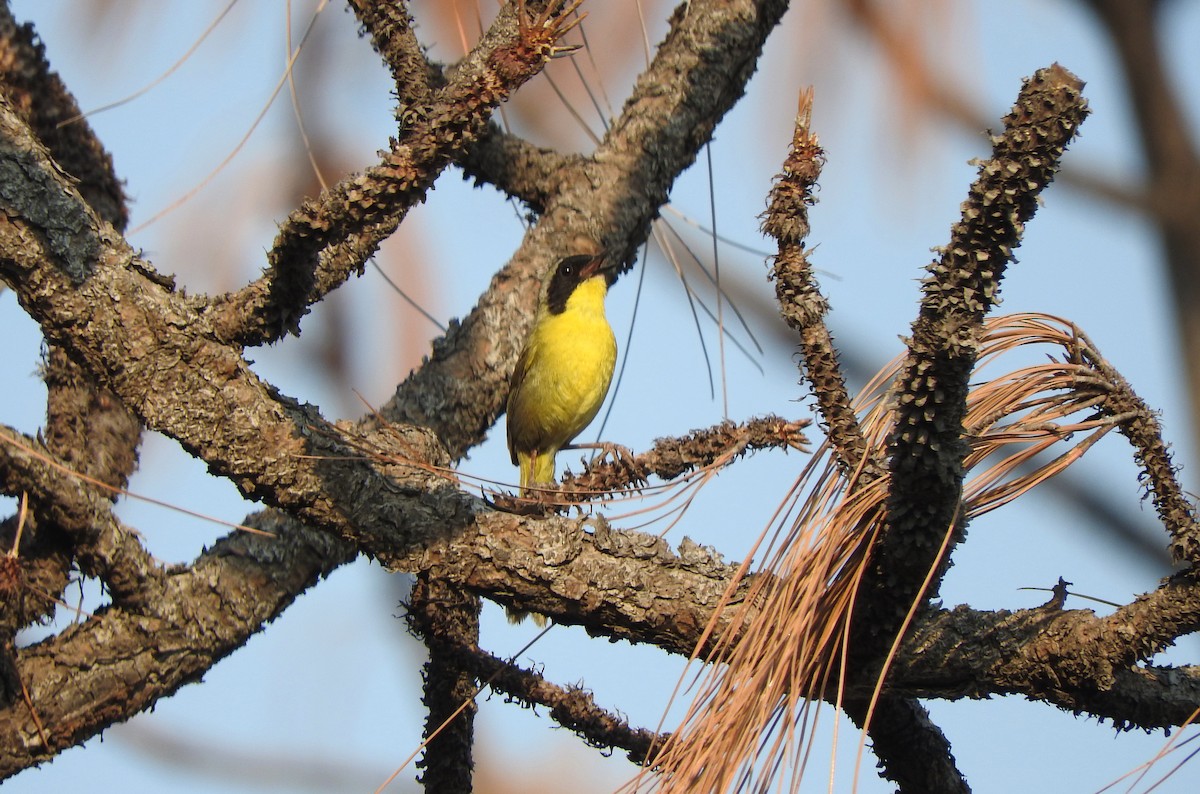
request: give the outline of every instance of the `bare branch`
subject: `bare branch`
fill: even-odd
[[[188,568],[166,576],[160,595],[136,611],[114,606],[102,609],[83,623],[41,643],[17,651],[18,671],[28,690],[36,717],[21,702],[0,710],[0,780],[50,758],[62,750],[85,741],[113,723],[148,708],[183,685],[198,681],[204,672],[280,613],[298,594],[355,554],[354,549],[327,534],[305,530],[275,514],[264,513],[246,523],[275,534],[275,538],[239,533],[217,543]]]
[[[474,764],[472,760],[474,718],[477,708],[474,699],[477,689],[473,672],[461,659],[458,648],[478,646],[480,598],[421,573],[417,578],[408,606],[407,618],[411,631],[425,642],[430,655],[423,667],[424,694],[422,700],[427,710],[424,733],[426,744],[424,756],[416,765],[424,770],[420,780],[428,791],[470,791]]]
[[[161,594],[163,572],[142,546],[138,539],[113,516],[111,494],[89,485],[73,474],[65,462],[56,460],[51,451],[36,440],[18,433],[11,428],[0,426],[0,467],[8,491],[27,494],[34,506],[33,520],[48,524],[38,528],[52,537],[57,533],[66,533],[75,549],[73,555],[84,573],[101,579],[107,587],[114,603],[136,609]],[[39,583],[43,602],[61,589],[46,590],[44,583]],[[32,547],[40,532],[30,532],[24,539]],[[36,617],[28,616],[18,626],[28,625]],[[24,565],[31,564],[30,558],[21,558]]]
[[[532,213],[543,214],[553,197],[567,188],[563,180],[583,168],[583,157],[575,154],[561,154],[553,150],[535,146],[520,137],[503,131],[493,123],[489,125],[487,132],[458,161],[466,177],[474,177],[476,185],[488,183],[510,196],[523,202]]]
[[[292,512],[307,522],[365,540],[398,532],[403,536],[426,522],[403,514],[414,508],[423,513],[420,500],[379,498],[397,488],[388,475],[360,458],[313,408],[290,401],[261,380],[236,350],[215,340],[212,329],[190,303],[145,275],[154,271],[106,226],[99,223],[29,135],[26,127],[0,102],[0,168],[6,168],[8,190],[36,196],[53,191],[53,210],[0,223],[0,271],[50,340],[64,345],[150,427],[170,435],[207,462],[213,472],[227,476],[248,496]],[[425,464],[445,463],[444,454],[426,432],[400,432],[390,442],[403,444],[402,455]],[[439,490],[450,490],[441,478],[410,467],[409,474]],[[76,281],[76,274],[91,273],[85,281]]]
[[[763,231],[778,240],[779,252],[774,259],[770,277],[775,283],[780,312],[786,322],[800,334],[803,358],[803,371],[811,385],[832,444],[845,471],[863,469],[865,476],[872,480],[882,472],[882,459],[868,458],[867,445],[853,408],[832,336],[824,320],[829,308],[828,302],[821,292],[804,248],[804,241],[809,232],[808,207],[815,202],[814,190],[824,162],[824,153],[811,129],[812,90],[802,95],[790,150],[771,193],[770,203],[763,221]]]
[[[559,623],[584,625],[591,632],[615,639],[652,644],[677,654],[691,654],[737,569],[711,551],[685,538],[676,553],[661,537],[611,528],[602,517],[574,520],[553,516],[536,518],[495,512],[478,514],[471,524],[453,528],[421,550],[405,556],[388,555],[383,561],[395,569],[426,571],[433,578],[474,590],[506,606],[547,615]],[[732,607],[722,613],[720,624],[724,630],[739,601],[735,598]]]
[[[86,121],[80,117],[78,105],[57,74],[52,72],[44,54],[44,48],[30,24],[17,25],[8,3],[0,7],[0,88],[50,152],[58,165],[77,180],[80,193],[97,214],[118,229],[123,229],[128,219],[125,194],[115,174],[111,156],[103,147]]]
[[[460,653],[476,672],[476,677],[491,687],[524,704],[547,706],[552,719],[576,733],[591,746],[603,749],[618,747],[628,752],[630,760],[635,763],[645,763],[652,747],[661,745],[664,737],[647,730],[634,728],[621,716],[605,710],[597,706],[591,693],[577,686],[560,687],[548,681],[538,673],[518,667],[475,648],[460,649]]]
[[[1088,363],[1101,373],[1113,387],[1105,396],[1103,408],[1107,414],[1118,419],[1120,431],[1134,447],[1134,456],[1144,473],[1144,483],[1152,498],[1160,520],[1171,536],[1170,552],[1176,562],[1189,564],[1194,568],[1200,565],[1200,530],[1193,505],[1185,495],[1176,477],[1176,471],[1168,446],[1163,440],[1162,429],[1154,412],[1136,395],[1128,381],[1106,361],[1097,355],[1088,354]]]
[[[7,3],[0,8],[0,87],[60,168],[72,175],[74,187],[96,213],[118,229],[123,229],[128,219],[126,197],[113,169],[112,159],[80,114],[76,101],[50,67],[31,25],[17,26]],[[117,488],[124,487],[137,465],[137,448],[141,438],[141,425],[114,394],[102,388],[59,346],[50,347],[46,360],[47,418],[44,434],[49,449],[70,468]],[[124,574],[115,570],[106,549],[91,546],[97,536],[76,534],[73,541],[81,544],[85,569],[96,565],[110,575],[118,592],[127,594],[121,580],[141,576],[137,569]],[[30,538],[29,550],[50,551],[55,559],[62,553],[61,538]],[[65,569],[59,557],[51,566],[60,585],[66,585]],[[39,578],[39,587],[48,597],[61,591],[50,587],[50,579]],[[30,565],[36,554],[23,560]]]
[[[1160,646],[1158,622],[1166,622],[1176,637],[1200,629],[1200,586],[1192,580],[1177,578],[1111,616],[1098,617],[1088,610],[1060,610],[1050,605],[1031,610],[984,612],[964,606],[930,612],[909,634],[888,680],[889,690],[914,696],[952,699],[1014,693],[1045,701],[1071,711],[1111,720],[1118,728],[1161,729],[1185,724],[1200,706],[1200,668],[1134,667]]]
[[[690,471],[727,465],[749,452],[773,448],[777,449],[807,451],[808,443],[802,431],[811,423],[807,420],[788,421],[776,416],[768,415],[740,423],[726,422],[676,438],[659,438],[650,451],[627,458],[619,455],[615,459],[600,457],[578,475],[565,474],[562,479],[561,490],[568,501],[603,497],[623,488],[645,482],[651,474],[665,481],[673,480]]]
[[[949,556],[938,556],[947,532],[959,539],[965,523],[960,504],[966,443],[962,433],[968,388],[984,318],[995,302],[1001,279],[1027,222],[1037,209],[1037,195],[1053,179],[1064,151],[1088,112],[1080,80],[1056,64],[1037,72],[1023,87],[1001,134],[993,139],[993,156],[982,164],[941,260],[930,265],[918,319],[914,322],[908,357],[896,388],[895,428],[889,441],[890,484],[887,523],[872,552],[873,563],[863,587],[870,596],[861,602],[854,621],[867,634],[888,645],[931,570],[944,571]],[[935,577],[923,597],[935,595],[941,575]]]
[[[399,96],[407,103],[423,105],[430,101],[432,86],[442,82],[440,72],[425,56],[423,48],[416,37],[412,18],[404,4],[373,2],[366,0],[349,0],[349,4],[371,38],[372,45],[390,71]]]
[[[966,793],[972,791],[957,766],[949,744],[941,730],[932,722],[925,708],[915,701],[884,694],[879,700],[872,714],[868,730],[872,740],[872,748],[879,761],[882,776],[896,783],[901,793],[938,792],[942,794]],[[843,701],[847,714],[860,727],[864,726],[868,704],[866,700],[850,698]]]

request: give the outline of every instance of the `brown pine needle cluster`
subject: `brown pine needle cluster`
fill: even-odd
[[[848,670],[850,629],[856,593],[873,538],[886,519],[887,475],[864,484],[859,472],[842,472],[828,442],[798,480],[776,534],[767,543],[763,562],[733,623],[743,630],[720,637],[705,661],[712,662],[682,725],[654,759],[664,791],[754,790],[787,771],[798,781],[803,774],[822,703],[839,705],[853,674]],[[980,349],[981,366],[1024,348],[1050,349],[1049,359],[985,381],[971,389],[964,426],[969,443],[963,509],[967,520],[1001,507],[1067,468],[1110,431],[1131,417],[1110,411],[1110,400],[1125,396],[1125,386],[1108,378],[1108,367],[1084,334],[1070,322],[1046,315],[1020,314],[987,321]],[[881,371],[856,407],[868,448],[879,448],[894,429],[889,386],[902,370],[902,357]]]

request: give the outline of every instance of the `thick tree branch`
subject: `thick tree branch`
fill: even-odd
[[[424,770],[420,779],[427,791],[470,791],[472,787],[473,762],[472,758],[474,717],[477,709],[474,699],[477,689],[472,669],[459,657],[458,648],[478,646],[480,598],[422,573],[418,577],[409,601],[407,618],[411,631],[425,643],[430,653],[422,672],[424,691],[422,701],[427,710],[423,736],[427,743],[424,756],[417,765]]]
[[[451,533],[396,566],[428,572],[429,580],[479,592],[512,591],[511,604],[550,613],[558,620],[584,623],[592,633],[652,643],[678,654],[690,654],[736,569],[687,542],[676,555],[660,539],[595,524],[592,532],[581,532],[579,522],[557,518],[537,519],[501,514],[483,514],[470,532]],[[142,708],[186,682],[175,669],[183,658],[187,681],[243,641],[313,580],[354,555],[353,548],[270,513],[247,519],[247,524],[277,533],[275,538],[238,534],[219,543],[189,570],[169,574],[152,621],[143,614],[112,607],[81,626],[20,653],[20,674],[32,690],[41,719],[56,738],[74,722],[84,701],[53,697],[64,676],[83,676],[78,691],[109,692],[128,675],[129,660],[119,652],[81,672],[70,667],[82,648],[141,648],[149,625],[158,633],[155,640],[177,650],[157,661],[139,657],[137,669],[149,682],[127,699],[99,700],[103,719],[90,722],[92,732]],[[1120,661],[1153,651],[1122,630],[1123,616],[1098,619],[1089,612],[1048,610],[987,613],[964,608],[933,613],[913,628],[889,676],[889,688],[897,695],[955,698],[1017,693],[1045,696],[1058,705],[1116,719],[1134,715],[1125,725],[1149,728],[1181,724],[1200,703],[1200,676],[1191,671],[1129,671]],[[1133,622],[1154,637],[1154,621],[1170,620],[1181,634],[1195,628],[1199,585],[1182,579],[1168,592],[1152,594],[1130,606],[1145,617]],[[32,720],[17,706],[0,713],[0,747],[33,747],[24,761],[0,759],[0,774],[39,758]],[[1058,669],[1076,669],[1069,686],[1047,691]],[[220,616],[220,627],[189,625],[200,616]],[[539,591],[539,586],[553,589],[553,598]],[[91,734],[71,734],[77,742]],[[2,732],[19,729],[21,738]],[[1065,645],[1062,638],[1084,638]]]
[[[166,572],[159,598],[147,602],[139,612],[114,606],[101,609],[94,616],[41,643],[17,651],[19,674],[28,690],[36,717],[21,702],[0,711],[0,779],[47,760],[65,748],[81,743],[110,725],[148,708],[183,685],[198,681],[213,664],[240,646],[291,603],[298,594],[355,554],[354,548],[325,533],[308,531],[274,514],[264,513],[247,521],[256,528],[275,533],[275,538],[239,533],[219,542],[186,569]]]
[[[15,211],[0,219],[0,271],[50,340],[60,344],[112,389],[148,426],[172,436],[209,464],[211,471],[228,477],[248,496],[286,510],[315,525],[360,538],[367,550],[398,544],[378,542],[386,535],[409,538],[398,546],[420,543],[412,528],[427,525],[409,511],[425,512],[419,498],[380,499],[397,490],[393,477],[360,458],[341,439],[341,434],[312,408],[287,399],[261,380],[237,351],[215,339],[215,333],[190,303],[145,275],[154,271],[106,226],[97,221],[13,113],[0,104],[0,169],[7,171],[6,188],[16,198]],[[430,464],[446,462],[435,441],[415,429],[406,436],[400,429],[394,442],[404,444],[403,455]],[[440,478],[409,467],[408,494],[451,490]],[[24,219],[21,207],[46,200],[53,209]]]
[[[118,702],[137,710],[186,682],[171,670],[183,658],[185,678],[196,675],[260,626],[317,577],[353,555],[353,549],[270,513],[246,522],[277,534],[275,538],[239,534],[219,543],[189,570],[168,575],[160,623],[118,608],[104,610],[95,620],[20,653],[22,677],[30,687],[43,721],[55,736],[59,721],[77,717],[83,701],[56,699],[53,694],[67,676],[82,676],[77,691],[109,692],[128,670],[125,657],[115,652],[107,665],[91,664],[85,672],[70,669],[69,661],[83,649],[112,641],[111,647],[142,647],[146,625],[156,626],[157,640],[177,650],[162,661],[140,660],[139,676],[155,670],[153,691],[135,692],[136,698],[115,701],[105,713],[109,721]],[[1052,676],[1064,660],[1044,657],[1046,637],[1098,637],[1104,640],[1061,647],[1060,653],[1087,664],[1051,702],[1101,716],[1136,715],[1125,725],[1148,728],[1181,724],[1200,703],[1200,675],[1188,670],[1130,671],[1100,661],[1128,643],[1121,635],[1119,618],[1097,618],[1089,612],[1033,610],[990,613],[961,608],[933,613],[912,630],[888,681],[895,693],[948,698],[1014,693],[1045,694],[1030,674],[1019,684],[1015,670],[1037,661],[1038,677]],[[583,598],[592,611],[605,611],[625,627],[617,636],[655,643],[676,653],[689,654],[734,570],[695,546],[672,556],[660,539],[606,529],[581,535],[575,522],[547,518],[536,525],[557,528],[559,543],[547,543],[530,533],[511,531],[514,524],[531,526],[524,518],[498,515],[471,534],[434,544],[415,561],[437,580],[460,586],[495,587],[500,577],[487,571],[483,561],[539,576],[557,567],[571,569],[565,580],[587,589],[589,577],[599,589]],[[21,730],[24,736],[6,735],[0,741],[3,748],[20,746],[37,732],[18,704],[0,720],[0,731]],[[1200,602],[1195,583],[1182,583],[1174,600]],[[203,615],[222,615],[220,626],[189,626],[187,622]],[[518,605],[542,610],[563,602],[532,599]],[[1194,628],[1195,614],[1191,624],[1179,623],[1181,632]],[[0,757],[0,772],[14,769]]]
[[[94,618],[18,653],[18,668],[51,745],[42,746],[34,718],[21,703],[0,710],[0,777],[5,777],[94,735],[112,722],[128,718],[193,680],[256,632],[316,580],[355,556],[354,547],[325,533],[309,530],[280,514],[269,512],[247,518],[246,525],[274,533],[274,537],[238,533],[222,540],[187,568],[164,572],[159,594],[136,610],[114,606],[100,610]],[[654,642],[679,654],[690,652],[734,570],[694,544],[687,544],[675,555],[660,538],[597,527],[592,534],[581,533],[579,522],[556,518],[538,520],[492,513],[470,532],[448,534],[411,559],[407,568],[427,571],[426,580],[455,591],[499,589],[522,574],[559,579],[562,598],[527,601],[540,607],[559,606],[559,620],[579,615],[579,590],[587,591],[587,607],[606,616],[616,627],[613,635]],[[590,631],[606,630],[597,622],[588,621]]]
[[[7,5],[0,6],[0,89],[47,150],[57,167],[71,175],[74,187],[98,216],[122,231],[128,218],[124,192],[114,172],[111,156],[98,141],[59,77],[51,70],[31,25],[17,26]],[[46,377],[48,404],[45,436],[51,449],[76,470],[116,487],[123,487],[136,466],[141,426],[113,394],[100,388],[61,349],[52,348],[47,356]]]
[[[97,214],[119,229],[123,229],[128,219],[125,194],[115,174],[111,156],[95,136],[87,121],[82,118],[77,104],[57,74],[51,71],[42,46],[30,24],[18,25],[7,3],[0,6],[0,88],[51,153],[59,166],[76,179],[80,193]]]
[[[932,722],[925,708],[914,700],[883,694],[875,705],[868,725],[866,721],[870,697],[845,699],[844,705],[847,715],[861,728],[866,726],[872,741],[872,748],[879,761],[881,776],[896,783],[901,794],[965,794],[971,790],[957,766],[949,744],[941,730]]]
[[[507,606],[547,615],[559,623],[583,625],[591,634],[656,645],[675,654],[690,654],[737,569],[710,550],[685,538],[676,552],[661,538],[637,532],[612,529],[603,518],[575,520],[551,516],[540,518],[493,512],[476,515],[473,525],[443,537],[406,556],[389,556],[383,561],[396,569],[426,571],[431,577],[474,590]],[[722,630],[738,605],[738,599],[723,608]]]
[[[947,533],[960,540],[966,524],[960,501],[967,446],[962,434],[969,383],[984,318],[995,302],[1001,279],[1027,222],[1036,211],[1038,194],[1053,178],[1066,147],[1088,112],[1080,80],[1057,64],[1039,71],[1025,83],[1000,135],[994,138],[992,157],[983,163],[940,260],[930,265],[919,315],[914,323],[906,361],[896,387],[895,427],[889,440],[890,485],[885,528],[876,542],[854,620],[860,639],[854,651],[872,654],[891,643],[912,603],[936,593],[953,544],[943,548]],[[921,590],[931,569],[936,571],[927,589]]]
[[[102,579],[115,604],[136,608],[161,595],[162,571],[142,546],[136,535],[121,524],[113,514],[111,494],[88,484],[73,474],[67,463],[55,459],[52,453],[37,440],[20,434],[11,428],[0,426],[0,468],[7,493],[28,495],[33,507],[33,521],[49,525],[36,529],[66,534],[82,573]],[[37,540],[42,532],[25,530],[22,548],[35,552],[35,556],[20,558],[26,568],[36,563],[36,552],[45,542]],[[36,585],[43,603],[61,589],[47,589],[43,581]],[[27,625],[36,618],[27,615],[18,625]]]
[[[111,157],[80,115],[75,100],[47,61],[31,25],[18,26],[7,4],[0,6],[0,90],[46,147],[60,169],[70,174],[80,194],[102,218],[122,229],[128,217],[124,193],[114,171]],[[72,564],[112,582],[114,598],[131,597],[142,577],[141,557],[145,555],[137,540],[126,535],[115,545],[113,532],[70,531],[46,517],[57,505],[46,503],[52,495],[43,493],[28,516],[5,523],[7,529],[23,522],[22,544],[7,561],[16,580],[15,592],[3,603],[2,642],[10,648],[17,630],[54,612],[54,602],[70,581]],[[142,426],[114,394],[103,388],[59,347],[50,345],[46,354],[47,418],[43,434],[49,449],[70,467],[115,488],[124,487],[136,466]],[[11,684],[16,676],[6,652],[4,676]],[[111,503],[116,492],[104,494]],[[24,493],[40,490],[30,486]]]
[[[1031,610],[984,612],[964,606],[931,612],[909,634],[888,680],[889,690],[913,696],[952,699],[1016,693],[1110,721],[1120,728],[1155,729],[1183,725],[1200,705],[1200,668],[1134,667],[1162,644],[1149,639],[1161,633],[1155,623],[1168,622],[1179,637],[1200,628],[1200,587],[1194,581],[1176,580],[1108,617],[1098,617],[1088,610],[1061,610],[1052,605]]]

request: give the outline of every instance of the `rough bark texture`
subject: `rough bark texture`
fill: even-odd
[[[997,301],[1000,283],[1023,231],[1037,208],[1037,195],[1053,180],[1066,147],[1089,112],[1079,79],[1056,64],[1030,77],[1005,121],[1004,132],[994,138],[992,157],[980,165],[978,175],[962,207],[962,219],[951,229],[951,239],[925,277],[920,312],[913,326],[903,373],[895,387],[895,421],[888,452],[890,480],[887,525],[873,551],[874,567],[863,583],[866,594],[860,626],[888,645],[914,601],[935,597],[952,548],[966,530],[961,500],[967,442],[963,431],[963,418],[983,320]],[[938,571],[928,588],[921,590],[931,569]],[[947,533],[953,535],[951,545],[942,549]]]
[[[560,3],[507,3],[468,57],[444,69],[427,61],[404,3],[352,0],[350,6],[395,80],[397,131],[377,163],[301,204],[282,223],[262,277],[227,295],[184,295],[124,239],[125,199],[109,157],[85,123],[58,124],[77,112],[32,33],[0,6],[0,271],[49,344],[47,429],[38,439],[0,427],[0,480],[4,494],[27,498],[28,512],[0,525],[0,779],[45,761],[197,680],[331,571],[361,554],[417,576],[410,621],[428,646],[426,786],[462,791],[471,787],[471,699],[480,683],[550,708],[550,716],[597,746],[622,748],[643,764],[663,737],[630,725],[577,688],[563,687],[496,659],[478,646],[478,597],[581,625],[598,638],[653,644],[675,654],[707,653],[721,639],[736,643],[744,624],[734,619],[754,579],[710,549],[609,526],[603,518],[570,519],[544,505],[492,504],[465,491],[444,469],[480,443],[498,418],[546,268],[580,236],[628,266],[680,174],[743,93],[765,42],[788,5],[780,0],[695,0],[681,5],[624,107],[590,156],[550,151],[498,130],[490,113],[560,51],[575,10]],[[889,490],[886,524],[872,547],[850,634],[855,667],[842,695],[847,712],[864,726],[878,671],[912,604],[924,604],[903,640],[868,728],[884,773],[906,791],[967,791],[946,739],[915,699],[1020,694],[1133,729],[1183,725],[1200,703],[1200,670],[1150,666],[1153,655],[1200,626],[1200,586],[1187,571],[1104,619],[1056,604],[1022,612],[935,609],[927,603],[963,530],[964,411],[979,336],[1019,237],[1086,111],[1079,80],[1058,65],[1040,71],[1024,86],[937,262],[930,265],[895,399],[895,429],[886,447],[870,448],[855,417],[803,241],[822,153],[806,122],[798,132],[764,226],[781,244],[773,271],[782,313],[801,338],[804,367],[842,471]],[[451,164],[517,197],[538,215],[520,248],[377,415],[360,423],[337,422],[281,393],[252,370],[243,350],[299,330],[308,309],[353,276]],[[186,566],[163,567],[112,513],[113,493],[135,469],[142,426],[164,433],[266,508]],[[649,453],[599,463],[564,484],[575,498],[722,465],[758,448],[805,449],[804,420],[766,416],[661,440]],[[1104,371],[1112,389],[1095,403],[1129,437],[1179,562],[1200,562],[1200,535],[1153,416],[1114,371]],[[113,603],[36,646],[15,647],[15,632],[49,614],[74,568],[102,582]],[[1096,4],[1114,20],[1118,4]]]
[[[460,662],[458,649],[476,647],[479,639],[479,598],[423,573],[419,575],[410,599],[408,617],[411,630],[424,641],[429,651],[429,657],[423,669],[424,693],[423,703],[427,710],[425,732],[428,742],[423,759],[417,763],[423,770],[421,781],[429,791],[463,792],[472,790],[472,755],[474,718],[477,708],[474,702],[477,686],[472,669]]]

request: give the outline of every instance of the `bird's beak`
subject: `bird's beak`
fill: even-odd
[[[616,269],[616,262],[611,260],[607,257],[607,252],[602,252],[595,255],[595,257],[586,263],[580,272],[580,277],[581,281],[586,280],[597,275],[605,275],[607,279],[611,281]]]

